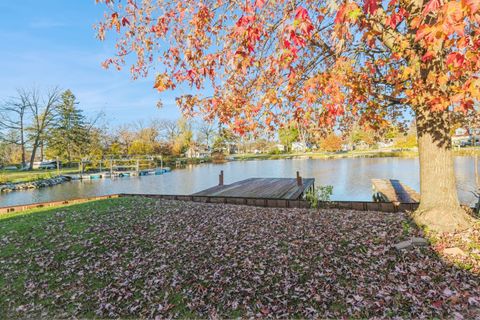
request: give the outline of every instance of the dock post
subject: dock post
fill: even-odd
[[[219,185],[222,186],[224,185],[224,174],[223,170],[220,171],[219,180]]]
[[[80,162],[81,170],[81,178],[82,180],[85,173],[85,168],[87,161],[86,162],[83,158]],[[89,177],[89,175],[86,176]]]
[[[296,172],[297,185],[299,186],[303,186],[302,178],[299,173],[299,171]]]

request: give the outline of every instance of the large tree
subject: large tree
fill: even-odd
[[[51,154],[65,159],[70,163],[74,157],[78,160],[82,158],[89,142],[89,125],[79,106],[75,96],[70,90],[65,90],[61,96],[61,101],[58,106],[56,111],[54,123],[48,133],[48,148]]]
[[[30,99],[30,95],[29,91],[20,88],[17,92],[17,96],[5,102],[0,108],[0,140],[7,143],[18,145],[21,151],[21,162],[23,168],[26,164],[26,147],[27,141],[26,136],[26,132],[28,117]]]
[[[231,1],[227,0],[146,0],[142,1],[96,0],[106,4],[109,9],[104,21],[98,24],[98,36],[103,39],[107,30],[112,29],[121,34],[117,44],[118,54],[104,63],[106,67],[113,64],[120,68],[133,55],[131,70],[134,77],[145,76],[152,67],[157,73],[154,87],[162,91],[187,82],[193,87],[192,93],[178,98],[179,105],[186,114],[201,112],[208,118],[215,118],[224,123],[231,123],[239,133],[264,128],[271,128],[294,121],[306,126],[331,126],[335,124],[345,128],[357,117],[362,125],[378,129],[388,126],[407,110],[411,111],[416,120],[420,154],[421,205],[416,214],[417,221],[437,230],[460,229],[469,226],[469,218],[460,207],[456,189],[449,129],[453,118],[477,111],[474,107],[480,97],[479,88],[480,13],[478,0],[343,0],[268,1],[264,0]],[[208,96],[201,93],[213,91]]]
[[[291,147],[293,142],[297,141],[297,140],[299,136],[299,132],[298,128],[296,124],[293,123],[289,126],[285,126],[281,128],[278,132],[278,136],[280,143],[284,145],[287,152],[291,151]]]
[[[31,149],[32,149],[30,158],[29,169],[32,170],[38,149],[42,147],[46,138],[48,130],[50,129],[55,120],[55,113],[60,101],[61,91],[57,88],[53,88],[43,95],[36,89],[31,90],[28,96],[28,105],[32,118],[31,124],[28,128],[29,136],[31,143]]]
[[[212,137],[215,135],[215,128],[213,123],[207,121],[203,121],[198,125],[197,129],[198,133],[197,140],[200,142],[205,144],[208,150],[210,150]]]

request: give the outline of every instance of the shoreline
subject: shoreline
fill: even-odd
[[[31,189],[36,189],[55,186],[71,180],[68,177],[60,175],[52,178],[20,182],[13,183],[8,182],[0,185],[0,193],[7,193],[15,191],[19,191]]]
[[[273,160],[287,160],[291,159],[298,160],[317,160],[340,159],[349,158],[353,159],[358,158],[418,158],[418,151],[414,150],[400,150],[396,151],[386,150],[369,150],[367,151],[355,151],[331,153],[321,152],[288,153],[270,154],[241,154],[227,155],[223,161],[216,161],[211,158],[176,158],[182,165],[179,167],[172,165],[172,169],[179,168],[183,168],[187,165],[196,165],[208,163],[213,163],[218,164],[233,161]],[[29,179],[23,179],[17,182],[12,176],[12,180],[8,180],[8,173],[3,172],[3,180],[0,184],[0,193],[12,191],[46,187],[56,185],[66,181],[50,185],[49,182],[63,176],[62,174],[56,176],[40,179],[34,175]],[[465,148],[463,149],[455,149],[452,155],[457,156],[471,157],[480,155],[480,148]],[[172,159],[171,163],[176,163]],[[45,172],[46,175],[51,172]]]
[[[270,154],[254,154],[234,155],[230,156],[236,161],[249,160],[267,160],[290,159],[331,159],[354,158],[387,158],[391,157],[406,158],[414,158],[418,157],[418,151],[409,149],[410,150],[375,150],[359,151],[337,152],[333,153],[321,152],[288,153]],[[457,149],[453,150],[453,156],[471,156],[480,155],[480,148],[470,148],[466,149]]]

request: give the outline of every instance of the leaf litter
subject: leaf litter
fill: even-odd
[[[480,317],[480,260],[475,255],[479,246],[478,229],[473,229],[466,235],[443,235],[426,247],[417,247],[400,252],[393,247],[397,242],[424,234],[415,226],[405,231],[405,223],[411,223],[407,216],[399,213],[363,212],[348,210],[286,209],[159,200],[134,197],[102,201],[0,220],[0,318],[37,317],[51,318],[90,317],[112,318],[127,317],[156,318],[293,318],[384,318],[388,317],[425,318],[439,317],[470,318]],[[439,255],[441,249],[452,243],[463,248],[470,254],[459,263]],[[31,224],[28,219],[41,214],[42,218]]]

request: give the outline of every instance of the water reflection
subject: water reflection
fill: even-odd
[[[252,177],[294,177],[297,170],[304,177],[314,177],[317,185],[334,185],[333,200],[371,200],[371,187],[370,178],[383,178],[398,179],[415,189],[419,191],[419,166],[418,159],[393,158],[353,158],[351,159],[309,160],[305,159],[252,161],[238,161],[221,164],[203,164],[176,170],[170,173],[158,176],[148,176],[111,179],[78,181],[69,182],[58,186],[36,190],[20,191],[0,195],[0,206],[59,200],[118,193],[190,194],[217,184],[219,171],[224,170],[226,184]],[[475,187],[474,164],[473,157],[455,157],[455,168],[460,199],[463,203],[471,204],[475,199],[471,192]]]

